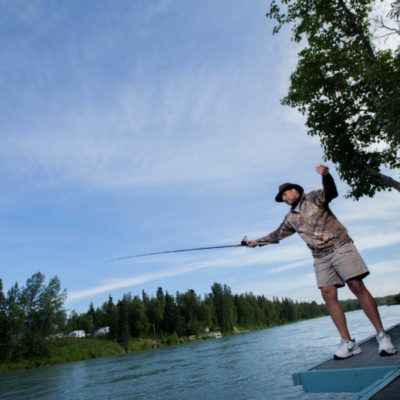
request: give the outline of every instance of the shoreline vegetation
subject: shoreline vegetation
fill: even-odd
[[[314,302],[296,302],[288,298],[279,299],[275,297],[271,300],[262,295],[257,296],[252,293],[232,294],[229,286],[214,283],[209,294],[202,297],[192,290],[172,296],[159,287],[155,296],[149,296],[143,290],[141,297],[127,293],[115,305],[111,296],[101,307],[94,308],[92,302],[88,311],[80,314],[72,310],[68,316],[64,306],[66,291],[62,291],[60,282],[56,276],[46,285],[44,276],[39,272],[28,279],[25,286],[20,288],[17,283],[4,295],[2,288],[2,282],[0,278],[0,373],[16,371],[96,358],[105,357],[187,343],[197,340],[203,340],[278,326],[299,321],[328,315],[326,305]],[[376,299],[379,305],[400,304],[400,294]],[[358,301],[354,300],[340,301],[345,312],[360,309]],[[82,332],[84,337],[72,337],[74,332]]]
[[[161,349],[170,346],[191,343],[198,341],[215,339],[215,337],[205,334],[193,335],[179,338],[176,333],[172,335],[156,338],[130,339],[127,348],[112,340],[108,336],[96,337],[53,339],[49,339],[47,344],[48,350],[44,354],[28,359],[10,362],[3,362],[0,366],[0,373],[15,372],[29,369],[46,367],[66,363],[120,355],[136,352]],[[243,329],[236,329],[231,332],[225,332],[224,336],[251,332],[258,330],[272,328],[274,326]],[[224,337],[222,335],[216,337]]]

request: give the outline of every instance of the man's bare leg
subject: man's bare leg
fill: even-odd
[[[374,299],[368,290],[365,286],[362,280],[356,279],[351,279],[346,282],[351,291],[352,291],[359,301],[362,308],[364,312],[371,322],[375,328],[377,333],[383,330],[381,319],[378,311],[376,303]]]
[[[339,333],[343,339],[347,340],[351,340],[347,325],[347,321],[342,308],[338,300],[337,294],[337,290],[336,286],[331,285],[321,288],[321,293],[324,300],[327,306],[330,315]]]

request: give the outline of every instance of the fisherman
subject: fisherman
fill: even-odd
[[[365,286],[362,279],[370,273],[349,236],[346,229],[338,220],[329,208],[328,203],[338,196],[337,188],[327,166],[320,165],[315,169],[322,177],[323,189],[312,191],[306,195],[301,186],[291,183],[285,183],[281,185],[275,199],[278,202],[285,202],[292,208],[278,228],[267,236],[254,240],[244,240],[241,244],[250,247],[262,246],[277,243],[281,240],[297,232],[311,250],[314,260],[314,266],[317,283],[332,319],[341,337],[341,341],[334,355],[334,359],[344,359],[360,353],[361,349],[350,335],[348,330],[346,318],[337,297],[337,289],[347,284],[350,289],[358,299],[363,310],[375,328],[377,333],[376,337],[379,345],[379,354],[383,356],[392,355],[398,352],[392,343],[390,336],[384,331],[375,300]]]

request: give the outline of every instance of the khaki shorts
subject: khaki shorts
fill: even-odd
[[[361,279],[368,275],[369,271],[365,263],[352,242],[349,242],[323,257],[314,259],[314,266],[318,288],[333,285],[337,287],[343,287],[347,280],[356,278]]]

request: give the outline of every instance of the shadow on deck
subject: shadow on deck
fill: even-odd
[[[378,347],[375,336],[373,336],[359,343],[363,353],[345,360],[335,360],[331,358],[311,367],[305,371],[300,372],[293,375],[293,381],[295,385],[302,385],[305,392],[319,393],[340,392],[358,392],[353,399],[365,400],[369,399],[374,400],[385,400],[400,399],[400,352],[392,356],[380,357],[378,353]],[[393,344],[400,350],[400,323],[386,331],[391,335]]]

